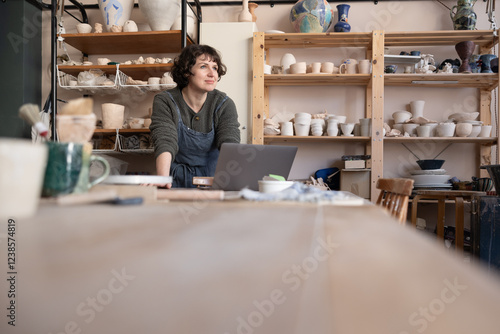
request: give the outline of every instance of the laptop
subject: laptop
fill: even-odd
[[[298,148],[293,146],[264,145],[224,143],[221,147],[212,185],[212,189],[228,191],[238,191],[246,187],[252,190],[258,190],[258,181],[263,179],[263,177],[271,174],[283,176],[287,180]]]

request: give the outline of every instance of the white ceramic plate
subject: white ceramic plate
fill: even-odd
[[[445,169],[439,169],[423,170],[419,169],[417,170],[413,170],[409,172],[412,175],[443,175],[447,172],[446,171]]]
[[[453,186],[450,184],[446,184],[442,183],[440,184],[414,184],[414,188],[450,188]]]
[[[130,185],[151,184],[164,184],[172,182],[172,177],[170,176],[141,175],[111,175],[102,181],[102,183],[109,184],[126,184]]]
[[[448,180],[452,177],[449,175],[435,175],[429,174],[431,175],[412,175],[411,177],[414,181],[415,184],[443,184],[448,182]]]

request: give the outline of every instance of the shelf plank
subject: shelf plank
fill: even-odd
[[[497,137],[384,137],[384,142],[391,143],[423,142],[450,143],[467,143],[487,145],[493,145],[497,143]]]
[[[492,30],[446,30],[442,31],[433,31],[411,32],[385,32],[385,47],[398,46],[431,46],[454,45],[463,41],[473,40],[480,47],[490,48],[498,43],[498,36],[495,37]]]
[[[299,48],[322,47],[371,47],[372,39],[372,33],[355,32],[343,33],[338,33],[332,32],[330,33],[305,33],[265,34],[265,44],[266,48]]]
[[[150,132],[149,128],[142,128],[140,129],[119,129],[119,133],[122,134],[127,134],[144,133],[148,133]],[[116,129],[95,129],[94,131],[94,135],[98,134],[109,135],[115,135],[116,133]]]
[[[456,73],[446,74],[442,73],[424,74],[413,73],[409,74],[395,73],[397,74],[388,74],[384,75],[384,84],[387,86],[418,86],[441,87],[446,87],[457,88],[462,87],[483,88],[492,90],[498,87],[499,79],[498,74],[494,73],[478,73],[470,74]]]
[[[316,74],[309,73],[305,74],[285,74],[280,75],[274,74],[268,75],[264,75],[264,82],[265,86],[284,86],[307,85],[352,85],[367,86],[370,82],[371,78],[371,74]]]
[[[172,67],[172,63],[166,64],[148,64],[126,65],[120,65],[119,68],[121,72],[132,78],[136,80],[146,80],[150,77],[161,77],[165,72],[169,72]],[[115,75],[118,68],[114,65],[109,65],[101,66],[97,65],[85,66],[73,66],[59,65],[58,67],[60,71],[77,77],[79,73],[84,71],[88,71],[92,69],[97,70],[101,70],[108,75]]]
[[[342,136],[272,136],[266,135],[268,136],[264,136],[264,143],[272,143],[295,142],[322,142],[326,143],[330,142],[360,142],[365,143],[370,141],[370,137],[366,137],[354,136],[350,137]]]
[[[64,41],[68,44],[79,50],[83,53],[96,55],[103,54],[147,54],[170,53],[178,53],[181,49],[181,30],[170,30],[168,31],[148,31],[111,33],[113,32],[101,33],[75,34],[63,34]],[[194,44],[188,35],[187,44]]]

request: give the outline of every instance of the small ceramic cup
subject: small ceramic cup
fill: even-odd
[[[311,65],[311,73],[316,74],[320,73],[321,71],[321,63],[319,62],[313,62]]]
[[[329,74],[333,73],[334,63],[332,62],[323,62],[321,65],[321,73],[329,73]]]
[[[152,90],[159,90],[160,88],[160,82],[161,78],[159,77],[150,77],[148,80],[148,84]]]
[[[421,125],[416,129],[417,133],[417,136],[420,137],[430,137],[431,131],[431,127],[427,125]]]
[[[92,30],[92,26],[90,24],[84,23],[80,23],[76,25],[77,32],[80,33],[90,33]]]
[[[281,124],[280,122],[281,128],[281,135],[284,136],[293,136],[293,123],[291,122],[282,122]]]
[[[492,126],[490,125],[482,125],[481,128],[481,130],[478,136],[479,137],[490,137],[492,129]]]

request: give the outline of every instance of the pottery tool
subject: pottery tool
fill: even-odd
[[[49,135],[47,126],[41,121],[40,112],[36,104],[25,104],[20,107],[19,112],[19,116],[24,120],[30,124],[42,137],[48,138],[48,134]]]
[[[118,196],[116,191],[112,190],[103,190],[101,191],[97,191],[85,193],[64,195],[57,197],[57,204],[62,205],[79,205],[97,203],[104,203],[122,205],[135,205],[143,203],[143,197],[138,197],[122,198]]]

